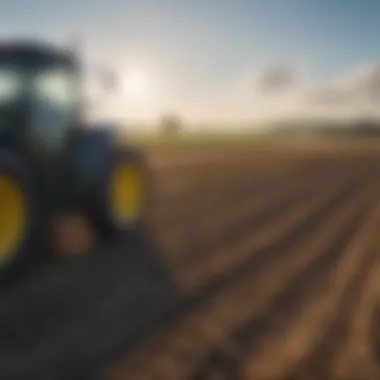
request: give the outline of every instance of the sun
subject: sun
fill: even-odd
[[[151,83],[148,75],[146,71],[142,70],[135,69],[128,72],[126,74],[123,81],[123,93],[127,96],[133,99],[137,100],[141,99],[145,99],[151,95],[152,89]]]

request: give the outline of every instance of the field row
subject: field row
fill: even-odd
[[[379,375],[371,346],[370,330],[373,311],[377,304],[380,264],[377,254],[380,247],[380,237],[377,232],[380,221],[380,182],[376,175],[380,160],[375,157],[347,157],[327,160],[318,156],[307,160],[272,160],[272,164],[258,170],[253,158],[244,157],[245,165],[233,170],[224,170],[223,161],[210,162],[209,175],[200,174],[193,168],[186,186],[176,193],[167,183],[160,185],[172,194],[156,208],[157,215],[152,215],[152,227],[163,250],[163,258],[186,297],[174,320],[143,343],[109,372],[109,379],[236,379],[282,379],[307,378],[376,379]],[[185,181],[187,168],[184,164],[182,175]],[[164,200],[162,193],[156,200]]]

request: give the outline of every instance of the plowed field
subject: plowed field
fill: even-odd
[[[224,152],[188,152],[151,155],[155,189],[149,224],[153,244],[137,238],[125,245],[121,242],[74,263],[37,269],[11,290],[0,295],[0,379],[101,379],[118,380],[169,379],[198,380],[245,379],[266,380],[317,379],[368,380],[380,378],[380,331],[379,327],[380,259],[380,147],[350,144],[328,147],[283,148]]]
[[[165,261],[187,301],[172,322],[152,335],[108,373],[110,379],[328,379],[379,379],[380,373],[377,363],[376,334],[373,330],[377,322],[374,315],[380,292],[380,152],[344,150],[290,151],[275,151],[246,154],[197,156],[182,161],[156,160],[157,199],[151,222],[158,243],[163,249]]]

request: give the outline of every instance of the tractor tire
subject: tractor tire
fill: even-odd
[[[0,151],[0,281],[2,282],[15,276],[18,271],[33,259],[36,255],[38,230],[41,222],[39,215],[39,204],[33,174],[28,165],[18,156],[4,149]]]
[[[106,164],[104,172],[101,174],[98,187],[95,191],[96,196],[93,209],[90,217],[97,233],[100,238],[109,239],[127,238],[143,231],[145,226],[146,215],[150,201],[150,191],[151,187],[150,174],[148,167],[141,153],[131,148],[118,147],[111,152]]]

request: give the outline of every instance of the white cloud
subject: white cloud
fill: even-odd
[[[282,92],[287,91],[297,86],[301,78],[299,71],[294,67],[282,65],[277,65],[265,69],[257,73],[255,80],[254,87],[256,91],[260,91],[264,94],[270,94]]]
[[[252,107],[251,117],[255,118],[260,114],[266,113],[266,119],[280,119],[286,117],[324,117],[344,119],[365,115],[369,116],[380,117],[380,64],[374,63],[369,63],[343,73],[327,83],[319,83],[310,81],[303,71],[294,66],[274,66],[255,73],[250,79],[252,84],[250,88],[253,91],[249,94],[246,90],[245,97],[245,102],[252,104],[258,104],[260,112],[256,113]],[[248,82],[243,87],[240,83],[239,88],[249,89]],[[244,75],[243,79],[248,80],[249,76]]]
[[[373,101],[380,101],[380,64],[375,63],[371,64],[367,64],[363,65],[356,70],[343,76],[339,79],[338,84],[341,88],[354,95],[355,94]]]
[[[380,115],[379,111],[380,101],[380,65],[375,63],[371,64],[366,64],[341,75],[326,84],[318,84],[304,89],[304,105],[309,109],[310,113],[316,112],[322,115],[346,118],[366,115],[376,117]]]
[[[190,93],[185,90],[175,93],[165,93],[159,94],[153,103],[140,111],[137,106],[124,104],[122,99],[112,101],[112,111],[107,114],[118,114],[122,117],[138,117],[144,114],[153,119],[160,117],[160,112],[167,110],[178,113],[182,118],[190,122],[214,122],[218,124],[248,124],[254,122],[276,120],[288,117],[296,118],[301,117],[319,118],[324,117],[343,119],[347,119],[365,115],[380,117],[380,64],[369,63],[359,67],[355,67],[325,83],[312,82],[303,69],[295,65],[273,65],[266,68],[246,71],[230,83],[220,83],[216,88]]]

